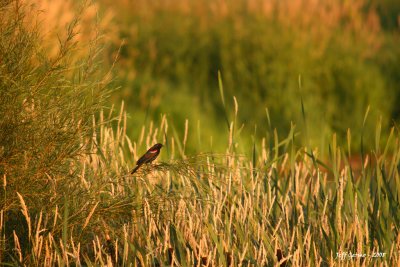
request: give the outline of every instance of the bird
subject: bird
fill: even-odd
[[[161,149],[164,146],[160,143],[158,143],[154,145],[141,157],[139,159],[136,163],[137,166],[131,171],[131,174],[134,174],[143,164],[147,164],[150,163],[156,159],[159,154]]]

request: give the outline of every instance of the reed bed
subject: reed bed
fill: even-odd
[[[228,116],[221,78],[219,88],[226,120],[221,128],[226,126],[226,148],[224,152],[203,151],[193,153],[186,150],[188,138],[196,133],[191,132],[186,121],[184,133],[179,133],[165,114],[159,122],[150,122],[137,130],[141,133],[137,139],[131,139],[127,133],[128,118],[124,102],[118,110],[105,106],[111,87],[110,72],[98,72],[97,36],[87,58],[74,59],[76,19],[71,24],[66,38],[61,40],[56,56],[47,57],[40,45],[41,39],[37,29],[26,26],[20,1],[11,1],[0,8],[0,80],[0,263],[9,266],[295,266],[358,266],[373,265],[394,266],[399,260],[400,237],[399,232],[400,214],[399,210],[400,182],[399,176],[400,156],[399,130],[395,127],[383,139],[382,121],[378,122],[375,129],[375,143],[369,144],[373,149],[365,151],[365,132],[361,133],[361,152],[352,151],[352,133],[348,131],[346,147],[339,147],[336,135],[332,135],[325,155],[320,153],[321,149],[297,144],[299,134],[293,123],[288,136],[280,137],[269,119],[265,136],[259,139],[253,138],[250,157],[239,153],[240,141],[237,114],[241,113],[235,98],[234,116]],[[158,142],[165,144],[157,161],[142,168],[133,176],[129,172],[134,163],[147,148]],[[351,163],[353,153],[362,155],[358,169]],[[307,115],[303,107],[304,123]],[[368,111],[362,125],[367,121]]]
[[[6,236],[6,249],[1,257],[11,259],[16,263],[32,265],[55,265],[172,266],[267,266],[288,264],[293,266],[316,265],[391,265],[399,261],[398,202],[400,184],[398,169],[400,152],[398,134],[393,131],[384,150],[373,155],[377,161],[366,161],[359,176],[355,176],[346,160],[348,156],[331,140],[331,159],[323,164],[315,152],[311,154],[303,147],[295,147],[291,138],[287,140],[275,140],[276,146],[271,150],[261,147],[255,161],[232,152],[224,154],[205,153],[173,159],[176,155],[166,153],[172,146],[162,151],[161,159],[152,165],[145,166],[133,176],[128,173],[135,158],[147,145],[131,141],[124,133],[124,112],[115,122],[120,126],[116,130],[102,120],[94,121],[93,126],[99,128],[99,134],[92,137],[96,146],[92,147],[92,153],[81,156],[79,162],[82,173],[75,177],[75,185],[67,188],[69,197],[53,203],[54,209],[47,211],[32,211],[25,201],[26,196],[9,191],[4,176],[3,187],[4,196],[17,194],[21,224],[25,226],[24,246],[20,245],[21,233],[13,231],[11,240]],[[162,126],[143,129],[149,145],[155,140],[167,143],[163,136],[170,136],[166,129],[168,124],[165,120]],[[8,210],[3,208],[1,212],[1,232],[6,234],[13,226],[6,218]],[[388,154],[388,147],[393,147],[393,154]],[[168,144],[176,143],[173,136]],[[331,168],[321,168],[322,164]]]

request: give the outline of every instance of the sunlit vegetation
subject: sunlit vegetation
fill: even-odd
[[[334,132],[345,141],[348,128],[352,128],[353,139],[361,135],[363,115],[370,105],[370,119],[365,126],[366,132],[373,132],[377,120],[382,116],[382,125],[386,129],[390,126],[392,118],[399,120],[398,100],[400,49],[395,44],[399,43],[399,27],[389,29],[384,25],[396,23],[400,7],[395,1],[321,1],[299,0],[267,1],[258,0],[214,1],[207,0],[193,1],[117,1],[99,0],[105,12],[114,12],[113,21],[120,38],[114,39],[111,51],[118,49],[123,38],[120,61],[116,70],[121,91],[114,96],[118,103],[123,99],[127,104],[127,111],[137,119],[128,123],[128,131],[131,136],[139,137],[141,125],[152,119],[160,121],[160,113],[168,114],[176,127],[183,131],[185,119],[189,119],[191,128],[196,131],[198,119],[202,128],[202,139],[207,140],[211,134],[214,138],[213,146],[222,149],[226,146],[224,139],[226,132],[215,131],[224,119],[218,88],[218,71],[220,71],[224,85],[227,106],[233,111],[235,95],[241,111],[238,115],[238,125],[244,124],[242,139],[246,144],[241,151],[247,153],[252,134],[257,126],[256,137],[261,138],[268,129],[265,109],[268,108],[273,127],[281,134],[288,135],[292,122],[302,127],[301,96],[307,114],[308,138],[304,135],[300,137],[303,144],[309,141],[315,146],[326,147]],[[189,138],[189,148],[199,150],[197,138]],[[352,147],[360,150],[360,142],[353,142]],[[369,135],[367,146],[374,140],[373,135]],[[301,89],[298,83],[301,76]]]
[[[396,124],[388,128],[396,92],[390,90],[396,83],[395,78],[389,81],[382,74],[376,56],[386,41],[375,9],[364,9],[361,1],[325,4],[309,7],[307,12],[299,12],[306,1],[294,1],[298,6],[277,3],[261,5],[261,1],[238,1],[229,6],[222,1],[183,1],[178,5],[141,1],[114,1],[117,11],[103,11],[104,18],[93,16],[102,5],[68,5],[51,9],[57,14],[59,9],[71,10],[72,17],[57,17],[52,34],[43,29],[48,24],[40,8],[15,0],[0,4],[0,264],[14,266],[267,266],[394,265],[399,261],[400,134]],[[129,174],[135,162],[149,147],[159,142],[165,145],[154,164],[142,166],[134,175]],[[326,108],[327,123],[316,129],[321,104]],[[125,44],[118,43],[117,33],[125,35]],[[199,105],[191,103],[191,95],[198,97]],[[181,46],[171,46],[174,39],[180,39]],[[315,135],[324,140],[316,147]],[[98,26],[92,31],[87,20]],[[114,23],[131,26],[113,28]],[[365,21],[373,31],[363,29]],[[392,100],[384,103],[378,102],[381,98]],[[399,66],[386,66],[392,70]]]

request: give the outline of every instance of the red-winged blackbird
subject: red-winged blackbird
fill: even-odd
[[[140,167],[144,164],[150,163],[156,159],[160,152],[160,149],[164,146],[162,145],[163,144],[157,143],[148,150],[136,163],[137,166],[131,171],[131,174],[135,173]]]

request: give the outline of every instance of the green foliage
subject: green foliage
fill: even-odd
[[[18,1],[10,1],[0,7],[0,174],[3,184],[0,194],[0,204],[2,211],[2,235],[8,251],[17,241],[12,242],[13,231],[21,236],[21,249],[25,251],[30,249],[28,240],[32,242],[33,236],[24,229],[23,218],[19,210],[21,205],[30,210],[23,215],[27,218],[32,215],[32,220],[44,217],[46,229],[56,235],[62,231],[64,245],[67,240],[68,218],[71,214],[79,217],[76,208],[82,205],[84,191],[78,177],[86,172],[80,159],[92,150],[94,143],[92,137],[96,131],[94,124],[94,117],[104,106],[105,100],[110,93],[107,79],[103,79],[97,68],[96,58],[99,48],[94,40],[91,46],[92,52],[83,57],[76,57],[75,53],[82,47],[77,46],[76,38],[78,19],[74,19],[66,30],[66,39],[60,38],[56,54],[52,55],[45,47],[35,13]],[[51,221],[56,222],[59,215],[56,210],[65,216],[62,228],[58,225],[50,227]],[[34,227],[29,220],[26,220],[28,227]]]
[[[400,146],[398,129],[393,128],[388,135],[384,135],[385,118],[372,128],[363,109],[355,126],[355,142],[350,130],[344,133],[347,137],[346,149],[342,149],[335,133],[330,139],[315,128],[314,121],[318,119],[317,107],[309,110],[311,89],[319,91],[309,84],[313,72],[303,74],[300,85],[288,82],[286,89],[301,94],[298,119],[308,125],[306,130],[318,132],[327,142],[328,157],[309,147],[299,146],[295,140],[308,134],[300,132],[291,124],[286,135],[273,128],[276,114],[264,109],[265,130],[252,129],[251,145],[237,138],[241,131],[239,118],[243,109],[234,104],[233,113],[228,101],[229,87],[242,79],[234,75],[247,69],[238,65],[228,70],[233,76],[222,76],[212,98],[225,118],[219,127],[224,153],[191,154],[186,148],[192,120],[184,123],[186,129],[183,133],[174,126],[173,116],[162,116],[159,124],[147,119],[141,127],[139,139],[132,139],[127,136],[128,117],[123,110],[115,117],[113,110],[104,113],[103,108],[108,91],[108,80],[97,70],[98,60],[90,53],[83,58],[74,53],[81,43],[74,41],[74,30],[78,20],[72,22],[65,40],[61,40],[58,52],[53,58],[43,49],[40,32],[17,0],[0,8],[0,179],[0,265],[53,266],[87,265],[92,266],[118,265],[129,266],[175,265],[186,266],[235,266],[244,265],[267,266],[283,263],[296,266],[347,264],[362,265],[394,265],[400,261],[398,250],[400,243],[400,181],[399,176]],[[385,84],[373,79],[373,72],[380,72],[373,66],[369,69],[371,78],[357,82],[360,73],[365,70],[363,63],[348,59],[338,62],[326,54],[326,60],[336,76],[326,86],[330,101],[343,106],[343,114],[355,112],[347,106],[361,93],[350,94],[347,90],[374,84],[377,88]],[[127,174],[135,161],[148,147],[157,142],[165,144],[157,163],[143,166],[134,176]],[[366,253],[366,258],[338,258],[336,252]],[[353,157],[352,145],[360,138],[362,143],[361,158]],[[209,125],[198,124],[198,144],[205,144],[204,129]],[[350,98],[344,102],[342,96],[335,99],[329,91],[334,89]],[[252,151],[248,158],[237,152],[236,145]],[[368,104],[371,97],[383,97],[379,94],[370,92],[361,100]],[[278,84],[285,82],[286,70],[278,68],[283,73]],[[374,141],[369,141],[367,133],[372,129]],[[98,55],[96,42],[90,51]],[[376,252],[386,253],[377,258],[371,257]],[[340,131],[344,125],[338,124],[334,128]],[[337,54],[345,55],[348,47]],[[264,84],[261,79],[254,84]]]
[[[196,4],[186,0],[172,6],[159,1],[149,4],[140,1],[130,4],[116,2],[112,7],[120,15],[114,18],[122,37],[126,40],[121,57],[121,68],[118,73],[123,81],[123,98],[131,107],[127,111],[137,114],[150,111],[151,117],[157,121],[159,111],[170,114],[180,122],[178,126],[182,130],[184,118],[194,121],[207,121],[204,127],[212,129],[225,119],[218,92],[218,71],[221,71],[228,107],[233,107],[232,95],[236,97],[241,109],[237,125],[245,124],[245,132],[251,135],[256,124],[260,138],[267,129],[264,109],[269,108],[273,128],[277,128],[280,133],[288,133],[291,121],[299,125],[302,120],[299,95],[302,94],[310,125],[309,137],[313,146],[326,144],[329,140],[320,136],[328,136],[336,131],[344,141],[348,127],[352,128],[353,138],[361,133],[361,122],[367,106],[371,106],[372,123],[367,125],[367,132],[373,131],[376,120],[382,115],[384,128],[387,128],[396,109],[397,89],[387,84],[398,87],[398,82],[392,82],[399,62],[391,60],[390,51],[400,51],[392,46],[389,50],[383,47],[396,39],[396,34],[386,35],[379,31],[379,25],[374,5],[368,6],[363,0],[348,4],[336,0],[331,5],[324,3],[305,13],[299,6],[292,7],[286,2],[271,4],[272,12],[263,11],[263,4],[254,0],[255,9],[246,1],[235,1],[225,5],[219,1],[213,6],[213,1],[203,0]],[[135,136],[140,133],[136,129],[142,122],[131,123],[131,131]],[[302,76],[303,88],[299,91],[298,76]],[[353,148],[359,148],[359,142],[353,142]],[[207,111],[208,117],[203,116],[203,110]],[[122,10],[128,10],[133,13],[126,13]]]
[[[31,195],[31,200],[40,208],[46,208],[50,197],[59,185],[58,181],[64,181],[73,177],[80,171],[73,163],[77,158],[88,150],[86,141],[93,133],[93,115],[103,107],[105,99],[109,93],[104,80],[99,80],[96,74],[96,67],[93,63],[95,51],[86,58],[74,59],[73,54],[77,48],[75,39],[77,20],[73,21],[68,27],[66,40],[60,40],[57,55],[49,56],[42,45],[38,26],[32,21],[33,13],[26,16],[25,7],[20,5],[18,1],[13,1],[1,8],[0,39],[0,129],[0,173],[7,178],[7,187],[22,194],[36,192]],[[15,205],[12,198],[2,205]]]

